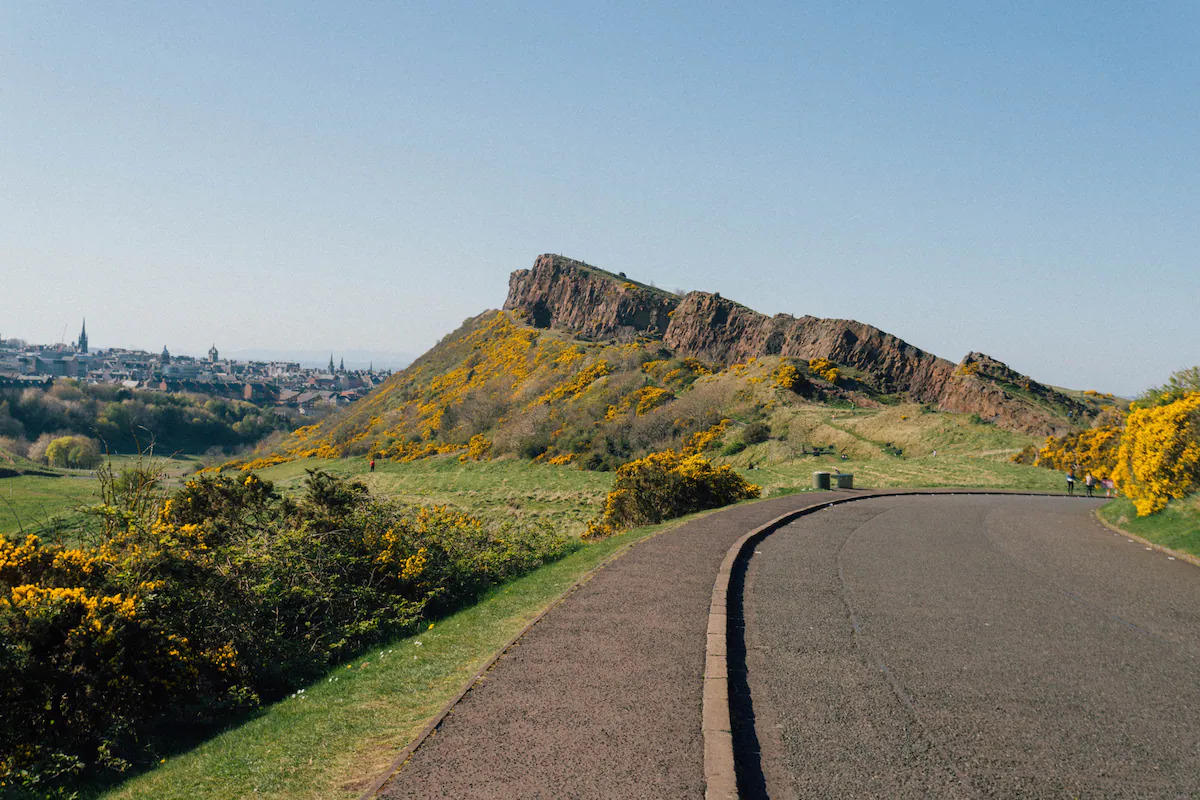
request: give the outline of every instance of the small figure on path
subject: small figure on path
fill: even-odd
[[[1069,468],[1066,475],[1067,489],[1067,495],[1073,495],[1075,480],[1075,473],[1073,468]]]
[[[374,472],[375,466],[375,459],[372,457],[369,461],[369,470],[370,472]]]
[[[1115,484],[1111,478],[1105,478],[1102,482],[1106,490],[1106,498],[1111,498],[1114,496],[1114,492]]]
[[[1086,497],[1093,497],[1093,493],[1096,482],[1096,479],[1089,470],[1085,476]]]

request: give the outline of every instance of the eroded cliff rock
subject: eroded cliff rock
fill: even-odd
[[[568,258],[549,254],[539,256],[531,269],[512,272],[505,309],[519,313],[530,325],[560,329],[584,339],[656,338],[677,355],[727,365],[754,357],[777,356],[801,359],[825,358],[858,371],[876,393],[901,395],[913,401],[932,404],[942,410],[973,414],[1007,429],[1040,435],[1059,435],[1082,421],[1086,409],[1070,397],[1036,382],[983,354],[971,353],[958,365],[922,350],[889,333],[857,321],[782,314],[770,317],[716,294],[694,291],[683,298]]]
[[[538,257],[530,270],[516,270],[510,277],[509,290],[504,309],[523,313],[527,321],[537,327],[562,329],[584,339],[627,339],[637,336],[661,337],[668,327],[670,313],[679,303],[679,298],[672,294],[558,255],[545,254]]]
[[[824,357],[868,374],[876,390],[883,393],[900,392],[920,402],[936,402],[941,386],[955,367],[951,362],[925,352],[882,330],[856,321],[803,316],[798,318],[783,314],[769,317],[715,294],[693,292],[688,294],[673,315],[664,337],[666,346],[677,353],[726,364],[756,356],[774,355],[803,359]]]

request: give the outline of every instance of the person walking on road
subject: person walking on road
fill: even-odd
[[[1093,497],[1094,488],[1096,484],[1096,479],[1089,470],[1085,476],[1085,485],[1087,497]]]
[[[1073,495],[1075,480],[1075,476],[1074,467],[1068,469],[1066,476],[1067,490],[1067,495]]]

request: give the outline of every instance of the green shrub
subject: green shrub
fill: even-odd
[[[51,466],[67,468],[90,469],[95,467],[101,462],[101,456],[98,444],[92,439],[82,436],[62,436],[52,440],[46,448],[45,453],[45,460]]]
[[[760,422],[754,422],[745,426],[742,433],[742,440],[748,445],[756,444],[766,441],[770,436],[770,427],[766,423]]]
[[[219,724],[232,714],[274,700],[370,645],[410,631],[423,621],[473,600],[486,589],[570,552],[578,542],[548,530],[507,525],[493,527],[445,507],[419,508],[378,501],[360,484],[313,471],[303,496],[292,501],[255,476],[199,476],[165,499],[152,469],[117,475],[102,470],[103,501],[96,510],[104,530],[100,547],[72,550],[29,537],[20,543],[0,538],[0,697],[7,724],[0,726],[0,782],[33,791],[87,777],[115,773],[154,757],[154,730]]]
[[[744,441],[735,441],[724,446],[721,451],[721,455],[726,456],[730,456],[735,455],[745,450],[747,446]]]

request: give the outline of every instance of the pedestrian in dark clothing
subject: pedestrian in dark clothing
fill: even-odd
[[[1073,468],[1068,470],[1066,475],[1067,489],[1067,495],[1073,495],[1075,480],[1075,474]]]
[[[1093,493],[1096,482],[1096,478],[1088,471],[1085,476],[1086,497],[1093,497]]]

